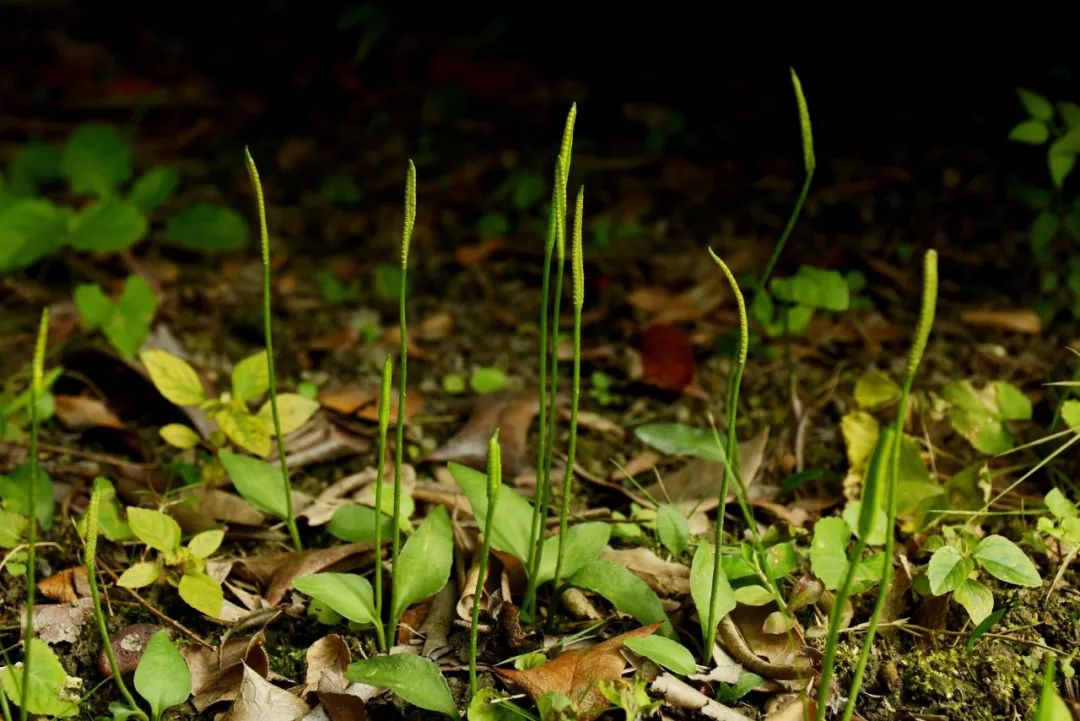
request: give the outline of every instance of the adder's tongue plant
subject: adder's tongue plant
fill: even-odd
[[[382,543],[383,509],[382,503],[386,449],[389,421],[391,386],[393,370],[393,359],[391,355],[387,355],[383,366],[378,413],[378,426],[377,465],[375,495],[374,545],[376,557],[375,580],[374,590],[375,598],[376,618],[383,620],[382,567]],[[386,651],[384,640],[381,644]]]

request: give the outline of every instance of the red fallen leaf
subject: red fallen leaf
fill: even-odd
[[[527,467],[526,451],[527,435],[531,421],[538,411],[538,398],[534,392],[520,393],[495,393],[482,396],[476,401],[469,419],[461,430],[428,456],[425,460],[440,462],[454,461],[480,469],[484,468],[490,435],[496,427],[500,428],[503,468],[508,477],[513,477]]]
[[[624,643],[628,638],[650,635],[658,629],[660,624],[656,623],[621,634],[590,648],[571,650],[538,667],[524,671],[498,668],[492,669],[496,674],[525,691],[534,701],[546,693],[557,692],[569,698],[573,703],[581,721],[590,721],[602,714],[609,704],[598,688],[600,682],[612,682],[620,678],[627,663],[621,652]]]
[[[688,337],[675,325],[653,325],[646,329],[641,346],[641,355],[643,367],[642,381],[663,390],[680,391],[689,385],[693,377],[695,367],[692,347]]]
[[[68,427],[74,429],[83,429],[99,427],[118,429],[124,429],[122,421],[99,399],[83,396],[57,395],[54,396],[56,416]]]

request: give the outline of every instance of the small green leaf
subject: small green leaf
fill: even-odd
[[[219,549],[225,534],[224,530],[218,529],[212,529],[197,534],[191,538],[187,545],[189,550],[195,558],[204,559],[208,558]]]
[[[521,529],[527,529],[531,526],[533,508],[531,504],[523,498],[512,488],[503,483],[499,493],[498,512],[495,516],[494,526],[491,530],[491,544],[493,548],[513,555],[524,564],[529,558],[529,545],[527,535]],[[449,463],[448,468],[453,478],[461,487],[469,500],[473,515],[480,527],[482,533],[489,532],[484,526],[486,518],[487,504],[487,488],[486,475],[474,469],[455,463]]]
[[[23,534],[25,533],[28,523],[26,517],[10,511],[0,509],[0,548],[7,549],[14,548],[23,543]]]
[[[518,721],[520,717],[509,708],[507,703],[502,701],[507,695],[492,687],[479,688],[470,701],[467,712],[467,721]]]
[[[233,369],[231,376],[232,393],[234,398],[240,401],[248,401],[265,394],[269,388],[269,373],[266,350],[257,353],[237,363]]]
[[[1060,413],[1062,418],[1071,429],[1080,434],[1080,400],[1071,399],[1065,401],[1060,408]]]
[[[1045,497],[1044,501],[1047,507],[1053,515],[1059,519],[1074,518],[1078,516],[1077,506],[1067,499],[1060,489],[1054,487]]]
[[[437,593],[446,583],[449,577],[453,560],[453,537],[448,513],[445,507],[437,506],[420,525],[404,545],[398,558],[399,569],[395,577],[398,586],[392,589],[391,618],[396,619],[412,604]]]
[[[349,542],[372,542],[375,538],[376,512],[374,508],[357,504],[350,504],[341,507],[336,510],[327,527],[327,531],[336,538]],[[392,521],[391,516],[385,514],[378,514],[381,520],[382,526],[381,538],[386,542],[390,537]]]
[[[952,598],[964,608],[973,622],[977,624],[984,620],[993,610],[994,601],[991,591],[984,585],[976,580],[966,579],[954,590]]]
[[[838,271],[801,265],[794,276],[787,278],[773,278],[770,283],[770,291],[779,300],[813,309],[819,309],[837,312],[847,311],[850,303],[850,291],[842,273]]]
[[[36,481],[31,489],[32,476],[31,465],[27,462],[17,467],[7,475],[0,475],[0,498],[7,509],[26,517],[31,516],[31,509],[27,507],[27,496],[31,497],[34,505],[32,513],[42,528],[47,529],[51,527],[55,503],[52,479],[44,469],[38,468]]]
[[[248,228],[243,216],[230,208],[212,203],[201,203],[192,206],[180,213],[170,217],[166,224],[163,234],[165,240],[186,249],[205,252],[229,252],[241,249],[246,243],[248,235]]]
[[[589,522],[574,525],[568,529],[564,552],[564,560],[561,572],[563,579],[572,576],[580,569],[596,560],[608,542],[611,530],[609,524],[601,522]],[[537,584],[554,579],[558,548],[558,535],[545,539],[542,559],[537,572]]]
[[[580,569],[567,580],[569,584],[594,592],[611,602],[617,611],[628,614],[643,624],[661,622],[660,632],[665,636],[674,637],[674,632],[662,604],[654,591],[641,579],[622,566],[607,560],[596,560]]]
[[[241,448],[262,457],[268,456],[271,449],[271,435],[273,431],[271,421],[259,415],[253,415],[243,410],[239,410],[231,406],[222,409],[214,415],[214,419],[228,438]]]
[[[170,197],[178,186],[180,178],[178,172],[175,168],[164,166],[157,166],[140,177],[133,185],[128,195],[128,200],[145,213],[151,211]]]
[[[675,557],[681,556],[689,541],[690,533],[689,523],[679,508],[671,504],[661,504],[657,510],[657,534],[664,547]]]
[[[1054,683],[1055,669],[1054,665],[1055,659],[1052,655],[1048,655],[1045,662],[1045,669],[1043,677],[1039,703],[1032,721],[1074,721],[1075,717],[1066,703],[1058,693]]]
[[[178,405],[197,405],[206,399],[202,385],[194,369],[183,360],[163,350],[154,349],[141,352],[140,357],[154,385],[166,399]]]
[[[316,573],[295,579],[292,584],[297,590],[325,604],[345,618],[360,624],[374,624],[378,622],[374,602],[373,591],[369,580],[357,575],[348,573]]]
[[[1051,120],[1054,114],[1053,105],[1043,96],[1030,90],[1022,88],[1018,88],[1017,93],[1022,104],[1026,112],[1033,118],[1045,121]]]
[[[697,667],[691,652],[681,644],[671,639],[660,636],[651,635],[649,636],[639,636],[626,639],[624,645],[632,651],[649,659],[661,666],[682,675],[687,676],[697,673]]]
[[[845,414],[841,419],[841,433],[844,439],[849,468],[852,473],[861,474],[864,470],[877,444],[880,433],[880,425],[873,415],[865,411],[859,410]]]
[[[127,201],[110,196],[97,202],[72,217],[69,241],[70,245],[77,250],[98,253],[112,253],[125,250],[144,238],[148,229],[147,221],[138,207]]]
[[[691,596],[698,613],[704,639],[709,636],[708,622],[711,617],[718,621],[736,607],[736,598],[721,566],[718,582],[718,593],[713,597],[713,577],[715,550],[713,545],[703,541],[697,548],[692,562],[690,577]]]
[[[82,319],[84,328],[91,330],[103,325],[110,319],[114,312],[114,306],[98,284],[80,284],[75,287],[73,294],[73,299]]]
[[[45,199],[28,198],[18,200],[5,207],[0,207],[0,274],[28,267],[65,245],[68,240],[68,220],[71,214],[70,210],[59,207]]]
[[[1076,152],[1074,151],[1063,149],[1055,143],[1050,146],[1047,153],[1047,162],[1051,178],[1055,187],[1061,189],[1076,163]]]
[[[954,546],[946,545],[939,548],[932,554],[927,569],[927,575],[930,586],[931,593],[936,596],[956,590],[969,576],[974,569],[974,563],[971,559],[964,557]]]
[[[44,642],[36,638],[31,638],[29,645],[31,671],[28,685],[27,704],[26,710],[29,714],[60,718],[74,716],[79,710],[77,695],[73,696],[69,677],[56,655]],[[9,664],[0,669],[0,688],[7,697],[17,703],[22,700],[24,675],[22,664]]]
[[[348,667],[347,676],[348,680],[391,690],[407,702],[420,708],[441,713],[455,719],[459,718],[455,702],[446,681],[438,667],[426,657],[404,654],[387,656],[378,656],[353,663]]]
[[[851,536],[850,526],[841,518],[827,517],[816,521],[810,552],[811,568],[813,572],[825,585],[830,590],[836,590],[843,581],[849,562],[847,556],[847,546]]]
[[[62,151],[60,166],[62,174],[68,179],[73,193],[106,196],[111,194],[132,176],[131,154],[125,139],[111,126],[94,123],[89,123],[80,126],[70,135]]]
[[[279,393],[277,397],[278,411],[282,434],[288,434],[301,428],[314,414],[320,407],[318,401],[293,393]],[[259,410],[258,416],[268,423],[268,428],[272,428],[271,402],[267,400]]]
[[[219,618],[224,603],[222,587],[218,581],[204,573],[185,573],[181,578],[178,588],[179,596],[191,607],[213,618]]]
[[[60,178],[60,153],[54,146],[38,141],[31,141],[19,148],[12,157],[9,167],[9,188],[18,196],[30,196],[39,195],[39,184]]]
[[[982,568],[995,577],[1007,583],[1028,587],[1038,587],[1042,585],[1042,580],[1034,564],[1024,552],[1011,541],[1001,535],[990,535],[981,540],[972,555]]]
[[[893,402],[899,398],[901,390],[898,384],[887,375],[876,369],[869,369],[860,376],[856,382],[854,396],[856,403],[863,410],[873,410]]]
[[[635,430],[635,435],[643,442],[666,454],[679,455],[688,455],[710,461],[724,461],[726,457],[723,447],[717,442],[716,435],[711,428],[697,428],[678,423],[658,423],[638,426]]]
[[[148,586],[156,582],[161,577],[161,568],[158,563],[150,562],[139,562],[134,564],[124,571],[118,579],[117,584],[122,587],[135,589]]]
[[[1027,144],[1036,145],[1040,145],[1046,142],[1049,137],[1049,131],[1044,121],[1038,119],[1030,118],[1021,122],[1012,128],[1008,136],[1010,140]]]
[[[159,431],[159,435],[170,445],[179,449],[187,449],[192,448],[199,444],[201,440],[200,436],[192,429],[184,425],[175,423],[171,423],[163,427]]]
[[[259,459],[233,453],[225,448],[219,451],[219,459],[234,486],[241,495],[259,510],[284,518],[288,515],[287,502],[281,471],[278,467]]]
[[[185,702],[192,692],[191,672],[184,658],[170,640],[166,631],[162,630],[152,635],[147,643],[134,675],[134,684],[137,692],[150,704],[153,720],[159,719],[165,710]]]
[[[1005,422],[1030,419],[1032,410],[1030,402],[1018,388],[1006,382],[995,382],[976,390],[968,380],[948,384],[942,391],[942,396],[953,406],[949,412],[949,424],[968,440],[976,450],[989,455],[1002,453],[1012,448],[1014,440]]]
[[[1030,236],[1033,251],[1037,254],[1043,253],[1060,229],[1060,216],[1055,212],[1047,210],[1040,213],[1036,218],[1031,227]]]
[[[174,552],[179,549],[181,540],[181,530],[177,522],[167,514],[158,511],[128,506],[127,511],[128,522],[134,534],[146,545],[157,550],[165,552]]]
[[[470,376],[469,381],[470,388],[477,394],[484,394],[496,392],[504,389],[507,384],[507,377],[504,371],[496,367],[484,367],[473,370]]]
[[[799,558],[793,541],[781,543],[772,546],[766,551],[765,570],[767,577],[771,579],[779,579],[794,571],[799,566]]]
[[[864,540],[868,546],[880,546],[885,543],[886,537],[887,515],[880,505],[875,509],[868,525],[869,531]],[[843,511],[842,517],[849,527],[854,530],[856,536],[860,536],[859,530],[862,517],[862,511],[863,501],[850,501]]]

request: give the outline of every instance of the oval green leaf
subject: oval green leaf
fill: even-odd
[[[446,680],[436,665],[425,657],[403,654],[388,656],[379,656],[352,663],[348,668],[347,677],[351,681],[389,689],[406,701],[420,708],[443,714],[455,719],[459,718],[457,708]]]

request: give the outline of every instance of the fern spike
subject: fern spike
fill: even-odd
[[[408,164],[405,193],[403,227],[401,249],[401,267],[403,271],[407,268],[410,244],[415,224],[417,202],[416,197],[416,171],[414,162],[410,159]]]
[[[799,78],[792,67],[790,71],[793,88],[796,96],[803,149],[805,171],[809,175],[813,174],[816,167],[816,162],[813,143],[812,129],[808,107]]]
[[[480,605],[488,570],[488,562],[491,546],[491,538],[502,475],[501,450],[499,443],[499,431],[497,427],[489,440],[487,458],[487,508],[483,530],[483,538],[479,554],[479,565],[471,612],[471,622],[469,640],[469,673],[471,694],[475,695],[478,690],[478,684],[476,667]]]
[[[245,147],[245,161],[254,192],[259,223],[263,273],[263,299],[264,337],[267,360],[269,386],[268,390],[272,420],[278,452],[279,466],[281,470],[286,506],[286,523],[291,539],[296,550],[302,550],[302,545],[295,519],[291,493],[291,485],[287,464],[277,400],[276,379],[272,338],[271,293],[271,274],[268,231],[264,195],[259,174],[249,149]]]

